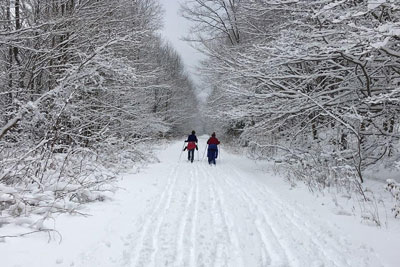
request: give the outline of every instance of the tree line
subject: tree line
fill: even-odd
[[[197,109],[193,84],[185,72],[180,57],[158,34],[162,23],[162,11],[158,1],[151,0],[0,0],[0,208],[9,218],[30,213],[40,215],[43,220],[55,212],[75,212],[80,203],[104,198],[107,192],[113,190],[112,182],[115,177],[114,172],[119,165],[131,166],[134,162],[149,160],[146,144],[156,139],[175,135],[192,127],[189,114],[194,114]]]
[[[398,166],[400,161],[399,145],[400,99],[400,0],[369,1],[365,0],[322,1],[290,0],[191,0],[182,7],[182,14],[194,23],[191,39],[195,41],[198,48],[210,57],[201,67],[212,90],[206,109],[209,119],[234,140],[246,147],[257,157],[279,158],[290,171],[288,176],[303,180],[313,189],[336,185],[358,190],[364,195],[361,184],[365,181],[364,172],[371,166],[384,165],[388,167]]]

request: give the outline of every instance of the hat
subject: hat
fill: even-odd
[[[216,136],[215,132],[213,132],[211,136],[214,137]]]

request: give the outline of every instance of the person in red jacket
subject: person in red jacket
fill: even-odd
[[[184,149],[183,151],[188,150],[188,160],[192,162],[193,164],[194,156],[194,151],[195,149],[198,150],[198,148],[197,144],[198,140],[195,134],[195,131],[193,130],[191,135],[188,136],[187,140],[184,141],[188,143],[187,145]]]
[[[209,164],[213,163],[215,166],[216,162],[215,160],[218,156],[218,146],[220,143],[216,136],[215,132],[213,132],[211,136],[208,140],[207,142],[208,146],[208,154],[207,152],[208,162]]]

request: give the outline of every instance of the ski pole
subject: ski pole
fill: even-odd
[[[205,155],[208,145],[208,143],[205,147],[205,151],[204,149],[202,160],[204,160]]]
[[[181,155],[182,157],[183,150],[185,146],[185,141],[181,150],[181,152],[179,158],[179,162],[181,159]]]

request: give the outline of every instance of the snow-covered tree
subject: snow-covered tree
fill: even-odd
[[[112,190],[110,183],[115,176],[113,172],[121,165],[148,159],[147,149],[140,149],[140,145],[156,138],[181,134],[182,127],[191,120],[186,114],[196,113],[194,87],[184,71],[178,55],[166,44],[161,41],[156,31],[161,27],[161,8],[156,0],[131,0],[101,1],[85,0],[81,1],[69,0],[54,1],[46,0],[0,0],[0,7],[0,59],[0,197],[0,208],[14,216],[32,213],[41,214],[45,220],[53,211],[73,211],[79,203],[103,198],[102,192]],[[182,106],[183,98],[187,102]]]
[[[198,1],[183,8],[187,18],[193,20],[199,33],[191,37],[209,57],[202,70],[212,84],[213,92],[209,99],[209,109],[218,120],[227,133],[238,137],[242,144],[250,147],[253,154],[260,156],[283,156],[297,170],[304,170],[303,174],[296,172],[297,177],[307,179],[308,183],[326,186],[335,183],[342,183],[339,178],[345,176],[350,180],[363,181],[363,172],[367,167],[383,161],[392,162],[398,159],[399,123],[399,104],[398,100],[399,76],[399,26],[400,18],[399,1],[293,1],[243,0],[237,2],[233,13],[220,8],[222,1]],[[234,14],[235,35],[240,36],[239,42],[229,42],[229,33],[223,30],[232,19]],[[212,14],[218,14],[218,20]]]

